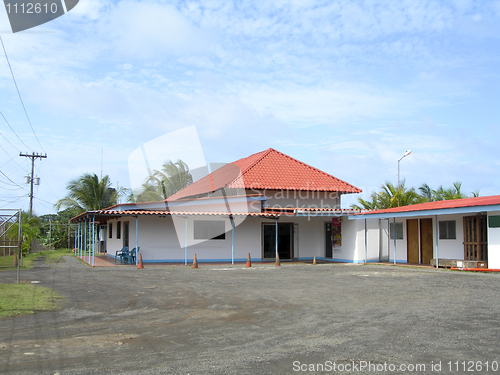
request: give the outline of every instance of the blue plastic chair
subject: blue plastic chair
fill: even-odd
[[[122,248],[122,249],[115,252],[115,264],[117,258],[120,257],[120,262],[123,263],[122,256],[123,258],[123,254],[128,252],[128,246],[126,246]]]
[[[135,248],[130,251],[124,254],[123,257],[123,263],[127,264],[131,264],[131,265],[135,264],[136,258],[136,248]]]

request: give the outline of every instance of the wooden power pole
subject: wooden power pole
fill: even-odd
[[[29,177],[30,187],[30,207],[29,214],[30,218],[32,216],[33,202],[33,186],[35,181],[34,176],[34,163],[37,158],[47,158],[46,154],[44,155],[36,153],[35,155],[34,151],[30,156],[30,154],[26,154],[20,153],[21,158],[22,157],[27,157],[31,159],[31,176]],[[39,178],[36,182],[36,184],[39,185]]]

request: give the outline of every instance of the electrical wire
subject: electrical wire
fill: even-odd
[[[32,149],[24,143],[20,137],[19,137],[10,124],[5,117],[1,111],[0,110],[0,114],[3,118],[11,130],[14,134],[19,140],[23,145],[32,151]],[[3,136],[7,141],[10,144],[19,151],[21,151],[16,147],[9,141],[8,141],[6,137],[2,134],[2,138]]]
[[[7,155],[8,156],[10,157],[10,161],[11,159],[18,167],[24,171],[24,168],[22,167],[16,162],[14,158],[9,155],[7,151],[3,148],[4,147],[0,145],[0,147]],[[9,162],[6,162],[2,167],[6,164]]]
[[[0,171],[0,175],[1,174],[5,177],[16,186],[22,189],[23,187],[19,185],[8,177],[4,172]]]
[[[39,176],[44,178],[44,183],[47,184],[47,185],[56,198],[59,199],[57,194],[54,191],[48,182],[48,178],[47,180],[41,173],[41,169],[39,167],[35,166],[35,168]]]
[[[0,34],[0,39],[5,55],[11,74],[18,94],[20,100],[26,116],[29,124],[34,135],[38,143],[44,152],[46,153],[45,149],[44,149],[39,140],[32,125],[20,93],[10,62],[8,58],[8,56],[1,36]]]

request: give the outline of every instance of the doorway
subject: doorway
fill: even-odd
[[[294,223],[278,223],[278,234],[277,238],[278,246],[278,251],[280,259],[284,260],[289,259],[293,259],[294,237]],[[263,223],[263,231],[262,229],[263,237],[263,259],[274,259],[276,256],[276,224],[267,223]]]
[[[129,222],[127,221],[125,222],[123,222],[123,247],[127,246],[128,248],[129,244]]]
[[[332,223],[330,222],[326,222],[325,225],[325,257],[328,258],[332,258],[333,256],[333,244],[332,227]]]
[[[479,215],[475,216],[463,217],[464,225],[464,260],[487,261],[487,215]]]
[[[429,219],[408,219],[406,225],[407,223],[407,262],[415,264],[430,264],[433,254],[433,242],[432,219],[428,218]]]

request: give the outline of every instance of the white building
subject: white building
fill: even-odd
[[[229,164],[190,185],[162,202],[117,205],[100,211],[86,212],[72,219],[78,226],[76,247],[80,253],[87,252],[95,237],[95,223],[100,226],[100,245],[111,258],[124,247],[139,248],[144,262],[192,262],[195,253],[199,262],[232,262],[245,261],[249,253],[253,261],[275,260],[277,252],[281,260],[308,260],[313,258],[343,262],[390,262],[422,264],[460,265],[457,261],[467,261],[471,264],[492,268],[500,268],[500,196],[484,197],[426,203],[384,210],[371,211],[341,210],[341,195],[351,193],[360,193],[360,189],[273,149],[269,149]]]

